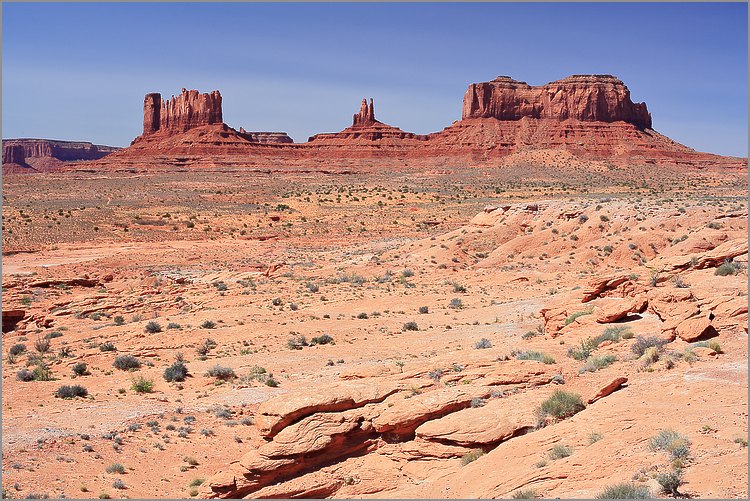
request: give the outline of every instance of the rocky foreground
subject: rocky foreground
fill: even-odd
[[[335,203],[326,187],[268,201],[285,205],[276,211],[256,207],[224,215],[217,201],[245,195],[200,191],[202,214],[191,220],[186,213],[196,182],[172,184],[168,224],[155,224],[166,209],[120,207],[114,215],[138,212],[141,236],[95,237],[92,243],[33,244],[33,240],[7,236],[17,253],[3,256],[3,348],[3,487],[11,497],[45,493],[70,497],[434,497],[621,497],[624,492],[644,495],[745,498],[747,494],[747,202],[716,185],[717,197],[678,193],[604,196],[581,194],[518,200],[490,194],[477,211],[449,197],[387,187],[343,194],[350,202]],[[348,206],[373,196],[389,210],[355,221]],[[27,182],[6,186],[14,219],[16,198]],[[37,210],[25,208],[26,219],[37,225]],[[183,220],[198,222],[199,228],[182,229]],[[13,220],[14,235],[24,229]]]

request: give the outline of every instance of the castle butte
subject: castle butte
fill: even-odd
[[[223,122],[222,99],[219,90],[204,94],[184,88],[179,96],[164,101],[159,94],[147,94],[144,101],[144,132],[127,148],[98,161],[75,165],[73,169],[100,170],[166,169],[200,167],[242,169],[273,163],[277,165],[298,165],[303,161],[326,162],[328,166],[349,165],[351,159],[388,161],[391,167],[436,164],[449,160],[468,166],[486,163],[533,162],[535,152],[548,151],[565,154],[565,158],[608,161],[617,164],[637,163],[675,165],[699,168],[746,168],[747,160],[698,152],[654,131],[646,103],[633,103],[628,87],[612,75],[574,75],[542,86],[532,86],[503,75],[489,82],[470,84],[464,96],[461,119],[441,131],[425,135],[408,132],[376,120],[373,100],[363,100],[351,126],[339,132],[315,134],[304,143],[294,143],[285,133],[247,132],[242,128],[236,130]]]

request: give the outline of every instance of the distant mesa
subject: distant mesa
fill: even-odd
[[[22,138],[18,139],[2,139],[2,174],[46,172],[57,169],[67,162],[88,161],[100,159],[121,148],[111,146],[95,145],[89,142],[62,141],[45,139],[33,139]]]
[[[641,129],[652,129],[652,120],[645,103],[632,103],[630,96],[630,91],[621,80],[611,75],[574,75],[567,78],[549,83],[543,86],[532,86],[505,76],[498,77],[490,82],[470,84],[464,97],[462,113],[462,119],[473,118],[495,118],[499,120],[519,120],[524,117],[539,119],[593,121],[610,123],[620,121],[632,124]]]

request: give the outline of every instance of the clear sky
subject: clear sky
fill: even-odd
[[[224,121],[234,128],[287,132],[300,143],[316,132],[336,132],[349,125],[363,97],[374,97],[377,119],[411,132],[436,132],[460,118],[462,97],[469,83],[487,81],[504,74],[535,86],[580,73],[608,73],[620,77],[630,89],[633,100],[647,102],[656,130],[698,150],[746,157],[748,130],[747,3],[590,4],[467,3],[445,4],[180,4],[164,3],[98,4],[2,3],[2,136],[92,141],[99,144],[125,146],[142,131],[142,101],[146,92],[159,92],[168,97],[186,87],[206,92],[217,88],[223,95]]]

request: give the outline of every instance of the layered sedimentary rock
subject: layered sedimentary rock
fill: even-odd
[[[632,103],[630,96],[630,91],[620,79],[610,75],[574,75],[567,78],[549,83],[543,86],[532,86],[505,76],[500,76],[490,82],[470,84],[463,101],[462,119],[475,118],[492,118],[515,121],[525,117],[538,119],[565,120],[570,119],[588,122],[615,122],[620,121],[630,123],[641,129],[650,129],[653,124],[645,103]]]
[[[2,169],[3,173],[15,173],[32,172],[52,170],[66,162],[96,160],[104,157],[121,148],[97,145],[87,142],[60,141],[44,139],[3,139]]]
[[[375,119],[373,98],[367,104],[366,98],[362,100],[360,111],[353,115],[353,121],[351,126],[337,133],[324,133],[315,135],[309,138],[308,145],[315,146],[326,145],[335,147],[352,143],[352,139],[368,142],[378,141],[384,145],[394,141],[407,148],[414,145],[414,141],[425,141],[427,136],[406,132],[398,128],[383,123]]]
[[[267,132],[263,131],[249,132],[244,130],[244,128],[240,128],[239,135],[251,142],[266,144],[289,144],[293,143],[292,138],[288,136],[286,132]]]
[[[147,94],[144,100],[144,133],[133,141],[131,147],[87,168],[114,169],[190,168],[194,167],[265,168],[270,163],[281,169],[313,168],[334,171],[351,169],[353,160],[358,168],[376,168],[371,160],[382,160],[393,168],[441,164],[448,159],[469,166],[492,162],[507,164],[535,165],[537,152],[551,152],[556,159],[550,168],[572,158],[583,161],[606,161],[615,165],[650,164],[694,168],[746,168],[747,160],[697,152],[653,130],[651,118],[645,103],[634,103],[624,82],[611,75],[575,75],[541,86],[533,86],[503,76],[489,82],[470,84],[464,97],[462,118],[439,132],[423,135],[408,132],[376,120],[373,99],[363,101],[350,126],[339,132],[312,135],[306,143],[295,143],[284,133],[238,131],[222,122],[221,95],[216,91],[206,94],[186,90],[166,102],[157,94]]]
[[[183,132],[201,126],[222,123],[222,98],[220,92],[216,90],[209,93],[200,93],[196,90],[187,90],[183,88],[181,94],[177,96],[173,96],[168,100],[162,100],[161,94],[155,93],[147,94],[144,99],[144,126],[143,131],[144,135],[154,134],[158,132],[175,133]]]

